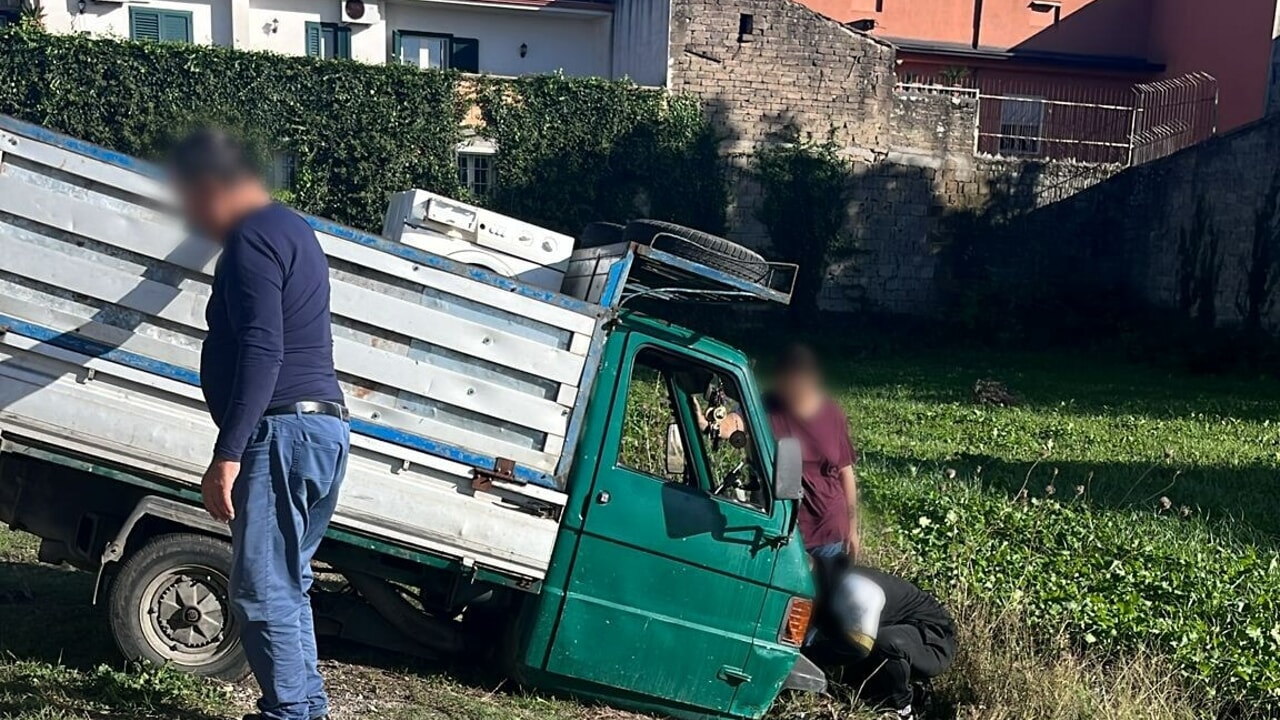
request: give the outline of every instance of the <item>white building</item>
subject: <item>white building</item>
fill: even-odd
[[[665,85],[667,77],[670,0],[44,0],[44,26],[52,32],[85,33],[97,36],[211,44],[287,54],[348,58],[369,63],[400,62],[506,76],[563,72],[571,76],[627,77],[643,85]]]

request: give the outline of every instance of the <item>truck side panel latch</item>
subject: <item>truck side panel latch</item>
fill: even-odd
[[[485,492],[492,489],[494,481],[513,483],[519,483],[515,476],[515,461],[507,458],[495,458],[493,470],[487,470],[480,468],[473,468],[472,489],[479,492]]]

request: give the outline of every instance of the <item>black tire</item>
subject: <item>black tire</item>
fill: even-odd
[[[583,228],[575,245],[575,249],[587,249],[616,244],[624,242],[624,225],[608,222],[593,222]]]
[[[247,676],[250,670],[230,608],[227,590],[232,560],[231,545],[226,541],[198,534],[176,533],[157,536],[148,541],[122,563],[109,590],[109,620],[112,633],[121,652],[129,660],[141,659],[158,664],[167,664],[198,675],[234,682]]]
[[[727,273],[750,282],[762,282],[769,273],[768,263],[761,255],[749,249],[720,237],[672,223],[654,220],[642,219],[632,221],[625,227],[624,236],[625,241],[649,245],[655,248]]]

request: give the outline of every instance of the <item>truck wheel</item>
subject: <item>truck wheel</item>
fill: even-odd
[[[656,249],[676,255],[751,282],[759,282],[765,279],[769,272],[769,265],[761,255],[747,248],[720,237],[672,223],[645,219],[628,222],[624,232],[626,241],[650,245]]]
[[[161,535],[151,539],[123,562],[111,585],[109,601],[109,619],[112,632],[120,650],[127,659],[144,659],[157,664],[169,664],[198,675],[234,682],[246,677],[250,671],[230,607],[228,590],[232,556],[230,544],[225,541],[197,534],[180,533]]]

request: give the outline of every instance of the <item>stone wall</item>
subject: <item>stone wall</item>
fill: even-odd
[[[835,139],[853,164],[854,201],[849,205],[850,228],[860,248],[852,260],[829,268],[822,295],[822,307],[833,310],[873,309],[895,313],[928,314],[936,311],[936,257],[932,246],[940,220],[954,210],[983,206],[995,186],[1019,185],[1027,209],[1078,191],[1114,170],[1063,164],[976,159],[977,102],[965,94],[895,92],[895,49],[887,43],[840,25],[790,0],[674,0],[671,39],[671,89],[698,94],[721,134],[731,185],[730,238],[768,252],[772,241],[757,215],[762,190],[749,171],[749,156],[758,146],[798,135]]]
[[[670,86],[673,91],[695,93],[702,97],[710,116],[725,133],[724,150],[729,155],[749,153],[760,143],[776,140],[793,128],[823,136],[830,130],[838,142],[852,148],[873,148],[887,145],[889,111],[892,105],[894,50],[890,45],[853,32],[789,0],[674,0],[672,8]]]
[[[1280,189],[1280,116],[1274,116],[1148,164],[1135,167],[1064,201],[1029,214],[1010,228],[1009,235],[1023,245],[1025,258],[1010,263],[1008,270],[1051,292],[1067,292],[1083,283],[1087,292],[1107,292],[1119,303],[1168,309],[1184,315],[1192,311],[1187,291],[1191,283],[1211,279],[1213,301],[1212,316],[1220,326],[1240,324],[1247,306],[1247,282],[1252,269],[1255,241],[1269,244],[1271,274],[1280,274],[1280,220],[1274,200]],[[1263,317],[1263,330],[1280,331],[1280,307],[1272,292]],[[1209,270],[1210,279],[1191,260],[1197,250],[1206,254],[1200,268]]]

